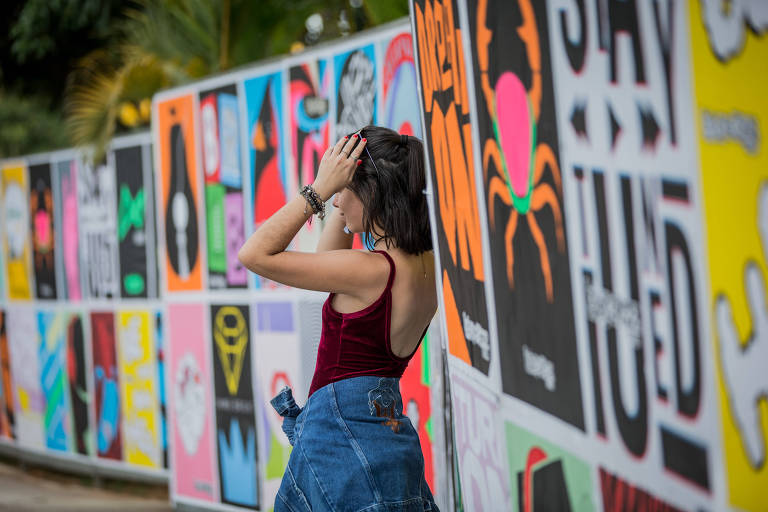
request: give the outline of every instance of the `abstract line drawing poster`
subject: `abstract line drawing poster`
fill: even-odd
[[[169,385],[168,393],[169,423],[173,432],[168,434],[172,439],[171,467],[172,489],[176,497],[186,497],[207,502],[219,501],[218,480],[214,467],[213,430],[214,426],[210,348],[206,333],[206,305],[190,303],[186,304],[172,304],[168,305],[169,364],[167,381]]]
[[[16,438],[15,431],[14,398],[10,364],[11,365],[8,347],[7,324],[7,318],[5,310],[0,310],[0,436],[10,439]]]
[[[447,329],[445,334],[449,353],[487,376],[490,372],[492,353],[486,297],[480,213],[473,168],[473,156],[467,87],[461,34],[464,29],[459,26],[458,10],[455,1],[415,0],[412,5],[414,32],[416,39],[418,71],[425,128],[425,149],[427,153],[432,194],[428,196],[435,219],[432,228],[438,247],[442,286],[442,307]],[[435,12],[442,13],[441,23],[436,22]],[[438,45],[438,39],[448,43]]]
[[[83,268],[88,296],[95,298],[115,298],[119,296],[117,221],[116,186],[114,168],[105,162],[93,164],[85,164],[78,174],[77,191],[79,201],[78,206],[79,222],[80,250],[83,255]]]
[[[510,422],[505,422],[505,431],[508,462],[512,479],[512,502],[517,504],[517,510],[567,510],[587,512],[597,510],[592,497],[592,466],[557,446]],[[605,508],[605,510],[628,510],[625,508]]]
[[[77,159],[60,161],[53,166],[54,204],[56,212],[55,217],[58,221],[55,245],[58,249],[60,256],[62,277],[59,281],[62,285],[58,294],[59,298],[79,301],[82,297],[82,287],[80,267],[77,187],[78,165]]]
[[[54,221],[54,198],[52,186],[51,165],[47,162],[29,166],[29,182],[30,186],[29,197],[30,218],[31,222],[33,267],[35,278],[35,294],[37,299],[57,299],[57,291],[55,265],[56,251]]]
[[[166,287],[169,292],[202,290],[202,268],[200,243],[199,180],[195,147],[196,133],[194,106],[194,97],[190,94],[156,103],[156,150],[159,155],[158,167],[159,175],[159,209],[157,217],[162,220],[165,243],[164,267],[166,278]]]
[[[31,255],[29,223],[29,211],[27,207],[27,197],[28,186],[26,166],[21,162],[5,164],[0,171],[0,196],[2,200],[2,219],[4,224],[2,244],[3,258],[5,263],[6,279],[9,300],[28,300],[32,298],[31,272]]]
[[[546,5],[528,0],[511,1],[467,1],[477,119],[477,133],[481,155],[484,203],[487,209],[489,246],[495,303],[498,308],[496,320],[503,391],[549,412],[583,430],[584,423],[568,252],[555,104],[549,50]]]
[[[237,91],[234,84],[200,92],[199,103],[201,126],[199,131],[201,139],[204,185],[207,243],[208,284],[210,289],[243,288],[247,286],[247,271],[238,260],[237,253],[244,242],[245,230],[243,188],[243,173],[240,148],[240,128]]]
[[[49,450],[69,451],[72,437],[71,407],[69,402],[67,366],[67,340],[68,314],[62,312],[44,311],[38,311],[37,316],[38,337],[39,341],[38,351],[40,374],[39,378],[45,404],[44,409],[43,424],[46,446]]]
[[[258,396],[258,414],[264,452],[259,459],[263,473],[264,504],[273,502],[277,494],[292,448],[282,430],[282,417],[278,415],[269,402],[284,386],[291,386],[296,402],[303,404],[308,390],[302,388],[300,361],[300,339],[294,314],[294,304],[289,301],[264,302],[254,304],[254,355],[253,359],[256,372]]]
[[[123,431],[122,427],[120,395],[120,386],[116,352],[115,333],[115,323],[114,312],[91,312],[90,320],[91,324],[92,352],[94,379],[94,406],[96,425],[95,429],[97,454],[99,457],[117,460],[123,460],[122,439]]]
[[[162,468],[158,391],[156,360],[155,327],[154,315],[149,311],[128,310],[117,312],[117,356],[119,367],[119,380],[121,393],[123,445],[123,459],[128,463],[151,468]]]
[[[137,144],[130,146],[115,148],[113,154],[117,185],[117,226],[120,266],[120,293],[122,298],[145,298],[157,296],[156,281],[155,247],[153,189],[152,170],[147,168],[150,148],[148,144]]]
[[[216,433],[219,477],[221,484],[221,503],[257,509],[259,505],[259,488],[256,421],[253,390],[249,307],[242,305],[211,305],[211,330],[213,361],[213,378],[215,399]]]
[[[288,71],[289,83],[289,127],[292,182],[296,183],[298,188],[313,183],[321,158],[330,143],[330,97],[331,77],[329,60],[322,58],[310,59],[290,67]],[[297,250],[314,251],[319,240],[323,222],[316,218],[312,224],[305,224],[297,235]]]
[[[251,224],[246,231],[249,235],[285,204],[288,192],[295,185],[288,174],[286,163],[286,149],[283,128],[285,121],[283,94],[283,71],[279,71],[244,80],[244,85],[247,113],[248,169],[251,179],[250,203],[248,207]],[[254,275],[256,288],[280,286],[275,283]]]
[[[380,43],[381,54],[384,58],[381,68],[382,92],[382,111],[380,121],[383,126],[390,128],[402,134],[422,137],[422,129],[420,117],[420,100],[418,95],[416,69],[413,52],[413,40],[410,32],[402,32]]]
[[[8,351],[10,355],[10,371],[12,378],[13,405],[17,439],[21,446],[38,449],[45,448],[45,434],[43,428],[43,418],[45,406],[45,398],[41,388],[38,352],[38,332],[35,312],[32,308],[18,307],[9,307],[6,311],[6,321],[8,345]]]
[[[366,126],[376,124],[377,116],[377,89],[376,64],[374,44],[364,46],[335,55],[333,59],[334,67],[334,82],[336,95],[335,132],[334,141],[346,135],[353,133]]]
[[[581,387],[585,403],[593,403],[584,420],[595,432],[596,449],[610,451],[613,467],[631,468],[633,483],[658,493],[660,498],[698,508],[709,508],[721,498],[718,411],[710,333],[703,211],[693,107],[693,90],[688,6],[699,2],[623,2],[576,4],[548,2],[549,52],[555,90],[555,113],[560,144],[559,161],[566,206],[563,216],[567,229],[577,338],[582,366]],[[670,476],[659,485],[659,474]]]
[[[73,313],[66,318],[66,345],[67,359],[66,363],[68,381],[69,401],[71,407],[72,433],[72,448],[74,452],[83,455],[92,455],[94,451],[93,443],[94,439],[93,430],[90,424],[89,410],[93,401],[93,393],[89,391],[88,386],[85,340],[85,336],[82,313]]]
[[[761,2],[734,2],[726,12],[717,1],[691,2],[690,18],[697,118],[705,213],[711,295],[705,305],[709,307],[708,317],[712,318],[717,395],[719,399],[726,485],[729,505],[741,510],[766,511],[765,490],[768,486],[768,374],[763,363],[768,359],[768,338],[765,330],[768,271],[768,119],[765,85],[768,81],[768,28],[765,4]]]
[[[463,367],[455,368],[451,366],[450,377],[456,454],[458,459],[463,504],[466,510],[513,510],[510,483],[514,481],[509,476],[510,468],[505,456],[505,438],[501,426],[500,409],[495,396],[463,376],[466,371]]]

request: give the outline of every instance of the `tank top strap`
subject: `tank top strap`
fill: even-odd
[[[395,276],[396,272],[396,268],[393,260],[389,254],[385,251],[379,250],[374,250],[371,252],[375,252],[385,256],[390,266],[390,272],[388,280],[385,291],[390,290],[394,281]]]

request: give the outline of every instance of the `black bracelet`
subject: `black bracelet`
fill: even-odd
[[[325,216],[325,204],[311,185],[306,185],[301,189],[300,193],[305,199],[309,205],[312,209],[314,214],[317,214],[320,220],[323,220]],[[306,214],[306,208],[305,211]]]

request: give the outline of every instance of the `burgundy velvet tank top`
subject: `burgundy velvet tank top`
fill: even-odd
[[[383,254],[390,264],[390,272],[386,287],[378,299],[362,310],[346,314],[335,311],[331,304],[335,294],[331,293],[323,305],[322,314],[322,332],[319,344],[315,371],[309,391],[309,397],[316,390],[330,383],[347,378],[362,376],[372,376],[400,378],[427,331],[427,327],[413,352],[406,357],[398,357],[391,351],[390,334],[390,320],[392,304],[391,288],[395,277],[395,265],[391,257],[385,251],[371,251]]]

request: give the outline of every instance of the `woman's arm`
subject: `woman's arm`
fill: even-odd
[[[354,234],[348,234],[343,231],[346,224],[344,218],[340,215],[338,210],[334,209],[329,217],[326,221],[315,252],[321,252],[340,249],[352,249],[353,241]]]
[[[387,276],[389,269],[384,259],[373,265],[369,255],[360,251],[342,250],[306,253],[285,250],[312,211],[304,198],[298,195],[265,221],[248,239],[238,252],[238,258],[246,268],[264,277],[290,286],[313,290],[342,293],[358,297],[365,288],[378,285],[382,275]],[[354,141],[345,138],[326,151],[321,162],[314,188],[323,201],[327,201],[333,194],[348,184],[357,165],[358,158],[365,145],[364,139],[350,151]]]

